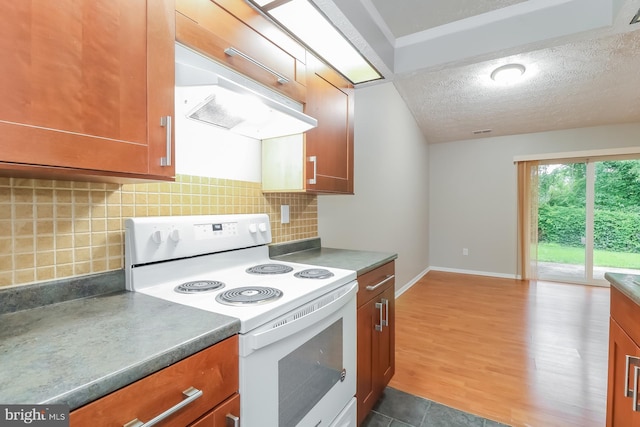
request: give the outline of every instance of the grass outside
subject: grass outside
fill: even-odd
[[[585,248],[562,246],[558,244],[550,243],[538,243],[538,261],[545,262],[551,262],[565,264],[574,264],[579,265],[585,262]],[[640,254],[615,252],[600,250],[594,250],[594,265],[598,266],[635,269],[640,269]]]

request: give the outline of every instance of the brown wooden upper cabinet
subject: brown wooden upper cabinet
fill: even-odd
[[[334,70],[312,56],[308,56],[307,65],[308,72],[306,113],[318,120],[318,126],[306,132],[306,190],[310,192],[340,193],[353,194],[353,168],[354,148],[353,144],[354,128],[353,116],[354,112],[354,94],[353,85]]]
[[[305,78],[304,49],[275,25],[243,1],[233,0],[176,0],[176,40],[181,43],[256,81],[301,103],[305,102],[306,97]]]
[[[171,179],[174,175],[171,119],[174,113],[174,53],[175,25],[173,0],[134,1],[128,0],[101,1],[89,0],[70,0],[63,2],[43,0],[6,2],[0,15],[0,119],[0,170],[3,174],[37,176],[83,175],[108,180],[107,176],[122,178]]]
[[[352,84],[337,72],[308,53],[306,64],[307,68],[307,92],[305,113],[318,120],[318,126],[301,135],[263,140],[262,144],[263,192],[303,192],[325,194],[353,194],[354,186],[353,166],[354,162],[354,89]]]

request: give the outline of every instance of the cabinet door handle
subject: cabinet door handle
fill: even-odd
[[[289,82],[289,79],[280,73],[265,65],[246,54],[233,47],[228,47],[223,51],[229,56],[239,56],[251,63],[274,75],[277,79],[280,84],[284,84]]]
[[[377,302],[376,304],[375,302],[375,306],[379,311],[379,324],[375,324],[375,330],[378,331],[382,331],[383,325],[383,303],[381,302]]]
[[[160,125],[166,128],[166,157],[162,157],[160,161],[161,166],[171,166],[172,162],[172,116],[162,116],[161,119]]]
[[[640,412],[639,410],[638,397],[638,385],[640,374],[640,366],[635,366],[634,369],[634,384],[632,396],[633,400],[632,407],[633,411],[638,412]]]
[[[226,427],[240,427],[240,419],[239,417],[229,413],[229,414],[226,415]]]
[[[308,180],[308,184],[312,184],[312,185],[317,183],[317,157],[315,156],[309,156],[308,161],[313,163],[313,178],[309,179]]]
[[[153,426],[157,424],[171,415],[175,413],[184,407],[190,404],[197,399],[202,396],[203,392],[202,390],[199,390],[193,387],[189,387],[187,390],[183,391],[183,394],[186,398],[177,404],[158,415],[154,418],[145,423],[144,423],[137,419],[137,418],[123,425],[123,427],[149,427]]]
[[[382,326],[389,326],[389,301],[390,300],[382,298],[382,303],[384,304],[385,310],[385,314],[384,319],[382,323]]]
[[[395,275],[387,275],[386,278],[377,284],[376,285],[372,285],[366,286],[366,290],[369,291],[373,291],[384,285],[386,283],[392,279],[395,278]]]
[[[630,356],[632,355],[626,355],[625,371],[624,390],[624,397],[632,397],[634,390],[629,388],[629,380],[630,368],[631,364],[636,365],[640,365],[640,357]]]

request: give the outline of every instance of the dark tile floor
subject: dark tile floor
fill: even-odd
[[[507,427],[506,425],[489,420],[442,405],[423,398],[400,391],[387,386],[382,396],[366,419],[361,427]]]

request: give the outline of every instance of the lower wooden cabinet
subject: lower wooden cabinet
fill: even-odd
[[[240,422],[239,418],[240,410],[240,395],[236,393],[209,413],[197,421],[190,425],[190,427],[240,427]]]
[[[239,415],[239,376],[238,337],[234,336],[110,394],[71,412],[70,417],[70,426],[77,427],[125,426],[129,425],[133,427],[136,423],[128,424],[137,419],[143,423],[147,422],[182,402],[192,400],[157,424],[153,425],[183,427],[193,424],[199,427],[226,426],[226,414]],[[191,390],[188,394],[202,392],[198,398],[191,398],[184,394],[185,390]]]
[[[395,371],[395,270],[393,261],[359,277],[358,305],[357,314],[357,389],[356,393],[357,401],[357,413],[358,425],[361,424],[381,396],[384,389],[392,377]]]
[[[607,406],[607,427],[640,427],[640,400],[638,396],[640,384],[640,307],[612,286],[611,291],[611,309],[609,347],[609,360]],[[634,387],[637,390],[634,403]]]

